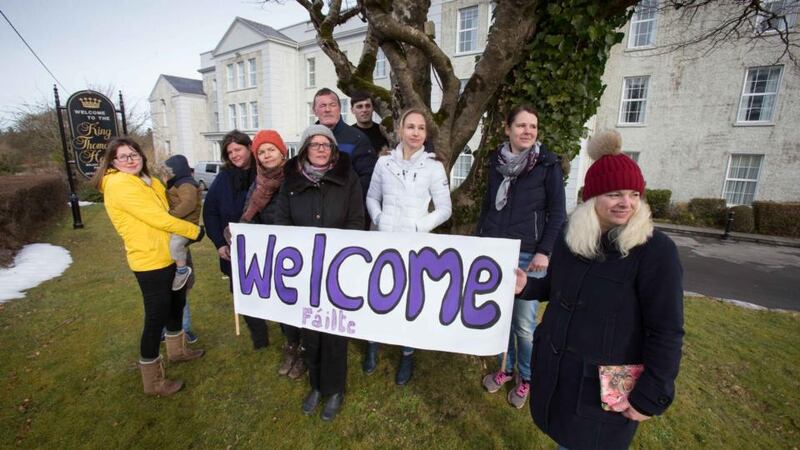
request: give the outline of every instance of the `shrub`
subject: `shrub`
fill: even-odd
[[[716,227],[723,226],[726,217],[727,207],[725,200],[720,198],[695,198],[690,200],[688,206],[688,210],[692,215],[698,225],[702,225]]]
[[[0,176],[0,264],[9,263],[14,252],[24,244],[31,242],[45,226],[55,219],[59,219],[67,208],[67,193],[66,184],[60,176],[54,175],[30,175],[26,176]]]
[[[750,206],[744,205],[731,207],[729,211],[733,212],[733,220],[730,231],[746,233],[751,233],[755,231],[753,210]]]
[[[671,195],[671,191],[667,189],[645,189],[645,198],[651,209],[653,218],[663,219],[668,217]]]
[[[668,213],[668,220],[671,222],[682,225],[695,225],[695,219],[693,215],[689,212],[688,203],[674,203],[669,206]]]
[[[800,203],[755,202],[754,201],[753,206],[755,229],[761,234],[796,237],[800,237]]]

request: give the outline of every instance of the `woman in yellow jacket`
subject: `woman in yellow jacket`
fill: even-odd
[[[127,261],[137,280],[143,296],[145,316],[140,345],[140,358],[139,365],[146,394],[166,396],[176,392],[182,387],[183,381],[166,379],[159,351],[161,330],[165,325],[167,330],[166,340],[168,360],[172,362],[186,361],[200,357],[204,351],[187,349],[182,328],[182,313],[186,299],[186,290],[172,291],[172,282],[176,267],[168,248],[170,232],[200,241],[204,233],[201,226],[170,216],[164,185],[157,179],[150,176],[145,155],[137,143],[127,138],[114,138],[108,145],[105,155],[93,179],[93,183],[103,194],[106,211],[117,232],[122,238],[127,255]]]

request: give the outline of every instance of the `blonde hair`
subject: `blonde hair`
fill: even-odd
[[[572,252],[588,259],[595,259],[602,254],[601,243],[602,232],[595,208],[596,197],[592,197],[583,203],[578,205],[569,217],[565,239],[567,245]],[[650,207],[643,198],[626,225],[618,226],[610,232],[612,242],[619,250],[623,258],[627,256],[631,249],[646,242],[653,234],[653,227]]]

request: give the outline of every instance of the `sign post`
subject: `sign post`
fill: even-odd
[[[73,217],[73,229],[83,228],[80,212],[79,201],[77,194],[75,192],[75,184],[70,166],[70,161],[62,113],[58,91],[56,85],[54,85],[55,108],[58,121],[64,159],[69,188],[69,200]]]

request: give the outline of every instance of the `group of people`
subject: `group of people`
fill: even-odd
[[[537,425],[561,446],[573,448],[622,447],[629,443],[639,421],[663,412],[673,399],[683,333],[681,270],[674,243],[653,228],[644,195],[644,180],[638,166],[622,153],[618,135],[604,133],[589,142],[595,162],[587,172],[582,202],[566,222],[564,183],[560,159],[538,140],[539,112],[525,104],[511,109],[505,122],[506,141],[489,156],[487,185],[475,236],[520,239],[521,247],[508,351],[498,357],[499,368],[483,378],[483,388],[494,393],[513,380],[507,402],[520,409],[532,391],[531,412]],[[355,125],[343,123],[339,96],[328,88],[316,92],[312,108],[319,122],[303,131],[298,155],[290,159],[286,143],[276,130],[260,130],[253,139],[236,129],[224,136],[221,147],[224,166],[208,191],[202,209],[203,227],[197,225],[200,207],[196,185],[185,179],[182,161],[167,164],[171,176],[166,187],[148,171],[146,157],[137,143],[124,137],[111,140],[95,179],[112,222],[124,241],[128,262],[139,284],[145,308],[139,363],[145,393],[166,396],[180,390],[182,382],[166,378],[159,350],[160,330],[166,329],[167,358],[171,363],[201,358],[203,351],[188,347],[182,321],[193,270],[186,245],[208,235],[218,252],[221,271],[227,275],[232,292],[229,224],[237,222],[361,230],[430,232],[449,219],[452,211],[447,171],[428,141],[428,120],[423,110],[409,109],[400,115],[394,149],[381,126],[372,122],[372,98],[362,92],[352,96]],[[280,324],[286,342],[278,374],[297,380],[307,372],[310,388],[300,407],[309,416],[324,402],[320,418],[332,421],[343,405],[347,373],[348,337]],[[599,371],[608,366],[643,364],[643,372],[628,396],[610,412],[602,402]],[[264,318],[244,317],[255,350],[269,345],[268,325]],[[403,347],[394,382],[403,386],[413,378],[414,348]],[[361,369],[369,375],[378,364],[378,343],[367,342]],[[536,327],[537,300],[550,302],[540,326]]]

